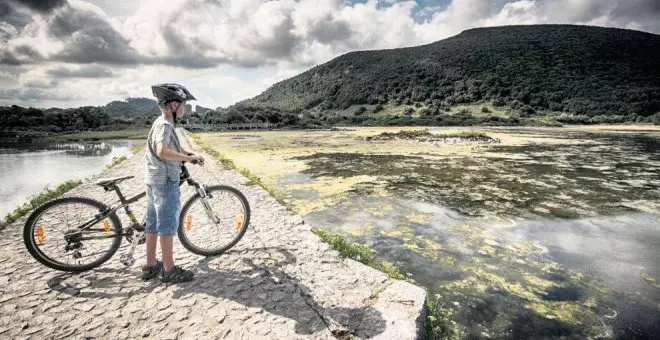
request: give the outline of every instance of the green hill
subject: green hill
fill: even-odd
[[[124,101],[113,101],[104,106],[104,111],[112,118],[128,118],[141,117],[159,112],[158,106],[156,101],[148,98],[128,98]]]
[[[386,50],[351,52],[274,85],[260,95],[232,106],[221,116],[224,121],[230,115],[239,120],[261,120],[310,119],[320,123],[347,120],[354,123],[402,119],[422,121],[427,124],[469,122],[471,116],[488,116],[487,111],[494,112],[489,119],[516,122],[527,117],[551,117],[557,121],[585,123],[631,121],[644,122],[660,120],[660,35],[622,29],[567,25],[535,25],[469,29],[456,36],[424,46]],[[449,109],[469,103],[461,112]],[[279,116],[273,118],[272,111],[279,111]],[[383,112],[389,112],[390,116],[383,119]]]

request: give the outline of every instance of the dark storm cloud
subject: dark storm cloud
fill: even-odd
[[[278,26],[274,28],[274,38],[263,41],[256,42],[253,47],[259,51],[265,56],[271,58],[283,58],[288,59],[292,57],[296,49],[302,42],[299,38],[294,36],[291,32],[294,28],[293,22],[291,18],[287,16],[286,20]]]
[[[20,91],[17,89],[0,89],[0,99],[8,99],[12,100],[17,99]]]
[[[53,60],[72,63],[90,63],[94,62],[112,64],[130,65],[138,63],[139,57],[133,48],[129,46],[129,41],[116,31],[109,22],[92,12],[78,10],[67,6],[66,10],[58,11],[49,23],[47,28],[50,35],[54,38],[64,41],[64,47],[61,52],[54,56]]]
[[[116,75],[109,69],[101,66],[95,65],[89,66],[83,66],[78,69],[72,69],[64,67],[55,68],[47,71],[47,74],[50,76],[60,78],[100,78],[113,77]]]
[[[617,2],[616,6],[611,13],[611,18],[615,20],[628,21],[635,21],[642,25],[643,29],[652,32],[660,34],[660,0],[629,0]]]
[[[33,48],[27,45],[20,45],[11,50],[8,49],[0,50],[0,64],[7,65],[17,65],[30,64],[42,60],[43,58],[40,53]]]
[[[145,64],[160,64],[165,65],[185,68],[190,69],[195,69],[212,68],[222,63],[228,61],[224,58],[212,58],[199,56],[168,56],[166,57],[156,57],[143,60]]]
[[[333,42],[342,41],[350,38],[352,34],[349,24],[343,20],[334,20],[330,14],[323,20],[316,23],[309,33],[314,38],[320,42],[325,44]]]
[[[264,65],[264,61],[248,60],[242,59],[238,60],[228,57],[214,57],[205,55],[206,53],[215,51],[215,47],[205,42],[198,37],[185,37],[180,30],[183,24],[167,25],[162,29],[162,35],[168,47],[169,55],[162,57],[154,57],[143,60],[144,63],[151,64],[161,64],[191,69],[212,68],[217,66],[223,63],[227,63],[244,67],[255,67]]]
[[[21,84],[27,88],[39,88],[44,89],[53,88],[57,87],[59,83],[57,80],[53,79],[37,79],[33,80],[27,81]]]
[[[24,6],[38,12],[43,14],[48,13],[59,7],[64,5],[68,2],[65,0],[11,0],[13,3]]]
[[[73,100],[81,98],[77,96],[63,95],[59,91],[46,90],[37,88],[19,89],[11,88],[13,89],[0,89],[0,100],[13,100],[34,101],[38,102],[39,101],[48,100],[65,101]]]
[[[23,28],[32,21],[32,18],[28,15],[15,10],[13,6],[8,2],[0,2],[0,22],[5,22],[17,28]]]
[[[653,18],[660,21],[660,1],[656,0],[628,0],[617,2],[616,6],[612,12],[612,15],[614,19],[620,18],[633,19],[642,17],[642,18],[646,17]]]
[[[11,65],[16,66],[24,64],[10,52],[6,50],[0,50],[0,65]]]
[[[20,45],[15,48],[14,49],[14,54],[24,60],[27,60],[31,62],[38,61],[42,59],[43,57],[37,50],[32,47],[28,45]]]

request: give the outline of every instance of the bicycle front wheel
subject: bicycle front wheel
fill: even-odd
[[[56,270],[75,272],[80,272],[92,269],[102,264],[111,258],[120,247],[121,239],[121,223],[114,213],[104,218],[100,214],[108,208],[102,203],[92,199],[77,197],[65,197],[52,200],[39,207],[29,216],[24,227],[24,242],[30,254],[43,265]]]
[[[250,219],[250,208],[247,200],[241,192],[233,187],[218,185],[207,188],[208,198],[202,199],[198,193],[194,195],[184,204],[179,219],[178,236],[183,246],[192,253],[205,256],[218,255],[223,253],[235,245],[243,236],[247,230]]]

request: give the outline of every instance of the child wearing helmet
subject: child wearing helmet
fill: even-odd
[[[161,114],[154,122],[147,138],[147,151],[145,156],[146,164],[145,182],[147,187],[147,205],[146,238],[147,264],[142,267],[142,278],[147,281],[160,275],[163,282],[183,282],[192,280],[194,276],[193,272],[182,268],[174,264],[173,253],[173,237],[176,233],[178,225],[178,217],[180,209],[180,192],[179,179],[182,162],[187,161],[203,164],[204,160],[202,156],[196,153],[186,151],[181,145],[175,131],[176,118],[185,115],[185,105],[187,101],[196,99],[184,86],[167,83],[152,86],[153,95],[157,98]],[[162,261],[156,260],[156,248],[159,239],[162,255]]]

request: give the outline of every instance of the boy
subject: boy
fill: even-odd
[[[194,274],[190,271],[174,265],[173,254],[173,237],[176,233],[179,224],[178,217],[180,209],[180,193],[179,178],[183,161],[203,164],[204,160],[201,155],[184,150],[181,146],[175,131],[176,118],[184,115],[186,101],[197,99],[184,87],[177,84],[159,84],[152,86],[153,95],[158,99],[161,116],[154,121],[147,140],[147,150],[145,158],[147,163],[145,181],[147,185],[147,205],[146,236],[147,265],[142,267],[142,279],[149,280],[161,274],[161,281],[174,283],[189,281],[194,278]],[[163,257],[162,262],[156,260],[156,247],[159,238]]]

